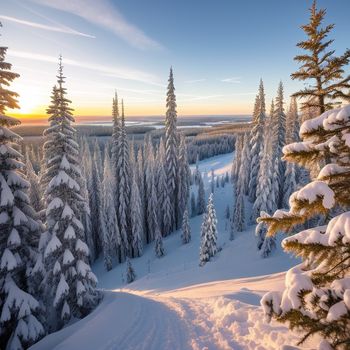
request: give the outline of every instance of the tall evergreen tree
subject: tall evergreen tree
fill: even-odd
[[[201,215],[205,212],[206,206],[205,192],[203,179],[201,175],[199,178],[199,182],[197,200],[197,204],[196,215]]]
[[[49,117],[50,126],[46,131],[47,140],[44,148],[48,166],[45,175],[47,180],[51,179],[48,184],[45,194],[48,204],[46,214],[47,231],[44,236],[47,242],[44,252],[45,265],[47,273],[44,283],[46,287],[45,294],[49,302],[47,310],[52,329],[57,329],[73,317],[79,318],[85,316],[96,304],[99,296],[95,288],[97,280],[91,270],[88,262],[89,250],[85,242],[84,228],[80,220],[84,207],[84,200],[81,194],[81,189],[79,185],[81,176],[78,144],[76,142],[76,131],[71,125],[74,120],[70,106],[70,102],[66,97],[65,78],[63,74],[62,60],[60,59],[57,80],[58,87],[57,102],[57,112]]]
[[[92,162],[91,155],[88,142],[85,138],[82,144],[82,160],[81,164],[82,168],[82,174],[81,181],[82,179],[81,190],[81,194],[84,199],[85,205],[85,209],[83,213],[82,221],[84,228],[85,236],[85,240],[89,248],[89,259],[91,263],[95,261],[97,257],[97,248],[92,227],[91,210],[90,203],[90,199],[89,192],[93,191],[92,186],[92,181],[91,177],[92,169]]]
[[[130,214],[131,224],[131,237],[132,237],[131,241],[132,257],[140,257],[143,252],[143,242],[144,234],[143,225],[142,204],[137,179],[137,175],[134,171],[132,178],[131,195],[130,203],[131,201],[131,210]]]
[[[245,170],[244,165],[242,162],[241,167],[239,174],[238,182],[236,184],[236,197],[232,213],[232,222],[233,226],[231,228],[236,232],[242,232],[245,228],[245,217],[244,194],[244,187],[245,181],[244,172]]]
[[[325,164],[325,158],[329,161],[319,172],[315,179],[290,196],[290,211],[277,211],[274,215],[260,218],[269,225],[268,235],[273,235],[279,232],[290,232],[292,229],[321,214],[325,216],[325,225],[309,228],[284,239],[282,245],[285,250],[302,258],[303,263],[289,270],[286,275],[285,288],[284,293],[271,292],[264,296],[262,303],[268,316],[273,317],[282,322],[287,322],[291,328],[299,330],[303,335],[300,343],[317,333],[323,339],[322,346],[331,346],[335,349],[346,349],[350,341],[350,309],[348,288],[350,271],[349,232],[350,212],[346,211],[350,206],[349,196],[350,182],[349,169],[350,165],[349,156],[350,152],[348,140],[344,135],[349,135],[350,127],[350,105],[343,108],[327,111],[315,119],[306,121],[302,125],[300,131],[302,142],[291,144],[284,147],[284,159],[298,163],[303,166],[313,167],[317,164]],[[337,209],[337,214],[331,220],[333,209]]]
[[[170,198],[168,192],[166,175],[165,162],[165,149],[164,144],[162,138],[160,140],[158,152],[157,157],[157,161],[155,165],[155,182],[157,189],[158,207],[159,227],[161,231],[163,236],[165,236],[169,234],[171,230],[172,220],[172,206],[170,202]]]
[[[112,269],[113,261],[114,257],[115,258],[121,259],[121,239],[118,225],[116,211],[115,212],[114,192],[110,190],[113,189],[115,185],[114,182],[114,178],[112,173],[111,162],[108,151],[107,146],[105,150],[104,165],[104,173],[102,185],[102,212],[104,219],[105,227],[102,246],[105,266],[108,271]]]
[[[96,249],[95,251],[97,255],[103,250],[102,243],[103,245],[103,237],[104,233],[101,227],[101,222],[104,220],[102,210],[102,184],[100,174],[100,169],[98,169],[101,157],[100,154],[100,150],[99,146],[96,141],[94,144],[94,151],[92,160],[91,165],[91,181],[89,191],[88,191],[90,207],[91,214],[92,234],[94,240],[94,244]]]
[[[210,194],[209,198],[206,212],[203,216],[203,222],[201,228],[201,235],[200,258],[200,266],[204,265],[205,263],[209,261],[211,257],[215,256],[217,252],[217,222],[216,213],[213,201],[213,194]]]
[[[156,198],[157,194],[154,179],[155,166],[154,153],[151,137],[150,136],[146,142],[145,149],[145,205],[146,227],[145,225],[146,233],[146,242],[149,243],[154,240],[154,235],[155,229],[153,216],[155,211],[157,217],[158,202]],[[153,193],[154,190],[155,196]]]
[[[187,149],[186,145],[185,136],[181,133],[180,140],[179,152],[178,161],[178,175],[177,182],[178,186],[177,191],[178,215],[179,216],[178,223],[182,221],[183,215],[187,207],[189,199],[190,181],[191,172],[189,166],[187,156]]]
[[[283,85],[281,81],[278,88],[275,106],[274,113],[271,117],[272,138],[273,146],[273,161],[278,163],[277,170],[278,192],[274,194],[276,195],[276,200],[278,207],[282,207],[283,191],[285,168],[285,164],[282,160],[282,150],[285,144],[286,130],[286,116],[284,111]]]
[[[171,67],[168,81],[166,105],[167,108],[165,120],[165,139],[166,161],[166,165],[167,183],[168,193],[172,207],[172,223],[171,228],[173,229],[178,226],[177,222],[178,218],[177,191],[178,161],[178,145],[177,122],[176,100],[173,73],[173,71]]]
[[[250,160],[251,158],[249,146],[249,134],[245,132],[243,140],[243,146],[241,159],[241,163],[238,175],[238,180],[242,189],[242,195],[248,195],[250,190],[249,176]]]
[[[237,181],[241,163],[242,152],[244,143],[244,135],[239,133],[236,137],[235,144],[235,152],[231,170],[231,181]]]
[[[12,81],[20,75],[11,71],[12,65],[5,61],[7,47],[0,47],[0,143],[1,147],[0,158],[0,279],[0,347],[8,349],[20,349],[27,348],[44,335],[44,328],[40,321],[40,310],[39,301],[31,294],[29,284],[30,272],[37,254],[36,248],[38,243],[40,226],[35,219],[35,213],[29,202],[26,192],[30,184],[23,178],[23,157],[16,149],[21,138],[8,128],[21,124],[18,120],[5,115],[6,108],[18,108],[17,100],[18,94],[8,89]]]
[[[264,88],[262,80],[260,80],[259,93],[255,104],[254,113],[256,117],[253,121],[253,127],[251,131],[250,140],[250,157],[249,188],[249,198],[251,202],[254,202],[256,198],[256,189],[257,187],[260,162],[263,147],[264,129],[264,125],[266,117],[265,97]]]
[[[117,91],[115,95],[112,102],[112,114],[113,124],[112,137],[111,158],[112,166],[114,177],[114,181],[115,185],[114,188],[115,202],[115,206],[117,214],[119,213],[119,170],[118,166],[119,162],[120,142],[121,136],[121,125],[119,111]]]
[[[299,70],[291,75],[292,79],[297,79],[307,83],[305,88],[293,94],[293,96],[303,99],[302,108],[314,107],[318,109],[318,113],[322,113],[331,108],[336,104],[338,98],[349,101],[350,75],[345,73],[345,67],[349,64],[350,54],[349,48],[342,56],[335,56],[335,51],[329,47],[335,40],[327,38],[334,28],[334,24],[321,26],[326,14],[326,9],[317,9],[316,0],[314,0],[310,10],[310,19],[308,24],[300,26],[308,37],[303,41],[297,43],[297,47],[305,51],[304,53],[295,56],[294,60],[301,64]]]
[[[117,185],[119,188],[118,192],[119,196],[118,201],[119,205],[117,215],[119,221],[119,225],[120,233],[122,241],[122,251],[123,259],[127,256],[131,256],[131,243],[129,215],[130,209],[130,178],[129,155],[129,150],[127,137],[125,124],[124,105],[122,100],[121,132],[120,136],[119,145],[119,151],[117,167],[118,171],[118,179],[119,183]]]

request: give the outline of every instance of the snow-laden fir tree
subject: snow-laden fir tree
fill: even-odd
[[[270,129],[266,134],[264,145],[263,155],[260,166],[259,170],[257,192],[257,196],[255,201],[253,207],[251,218],[254,223],[259,216],[261,211],[270,213],[274,212],[277,208],[277,200],[279,188],[278,177],[278,162],[275,163],[273,156],[273,152],[272,139]]]
[[[279,208],[282,206],[283,191],[285,168],[285,164],[282,160],[282,149],[285,145],[286,129],[286,116],[284,112],[284,108],[283,85],[280,81],[278,88],[277,95],[275,101],[275,107],[272,115],[271,113],[271,122],[270,126],[272,130],[272,141],[273,161],[278,163],[278,167],[274,170],[277,170],[277,174],[278,186],[279,190],[276,194],[276,201]]]
[[[137,179],[137,174],[133,171],[131,190],[131,197],[130,201],[131,205],[130,207],[131,233],[131,253],[132,257],[140,257],[143,252],[143,247],[144,229],[143,225],[142,204]]]
[[[179,217],[177,221],[179,224],[182,220],[183,214],[187,207],[189,199],[190,181],[191,173],[188,162],[187,155],[187,149],[186,144],[185,137],[182,133],[180,136],[180,142],[178,158],[178,166],[177,189],[177,203],[178,209],[177,214]]]
[[[197,209],[196,200],[194,192],[191,192],[191,201],[190,199],[191,207],[191,217],[193,217],[197,215]]]
[[[201,228],[200,258],[199,256],[200,266],[202,266],[207,262],[214,256],[216,255],[217,251],[217,222],[216,213],[213,201],[213,194],[210,194],[208,201],[207,210],[203,216],[203,220]]]
[[[300,141],[299,140],[300,118],[298,112],[298,107],[296,97],[292,97],[290,103],[288,111],[286,115],[286,133],[285,140],[286,144],[287,144]]]
[[[260,80],[259,93],[255,103],[253,125],[249,138],[250,142],[249,148],[250,152],[249,167],[250,165],[249,180],[249,198],[251,202],[255,202],[257,191],[258,177],[262,150],[264,146],[264,126],[266,117],[265,98],[264,88],[262,80]]]
[[[45,267],[47,272],[44,283],[46,288],[44,294],[47,300],[47,310],[48,322],[53,330],[59,328],[73,317],[78,318],[85,316],[98,302],[99,295],[95,289],[97,280],[88,263],[89,250],[85,241],[84,228],[81,219],[84,208],[84,199],[81,194],[80,181],[81,174],[78,144],[76,142],[76,131],[71,125],[74,120],[64,85],[63,67],[61,57],[57,79],[58,91],[56,104],[58,110],[49,117],[50,127],[44,131],[47,139],[43,148],[47,162],[45,177],[49,181],[45,194],[47,200],[46,220],[47,230],[41,237],[41,244],[45,245],[44,254]]]
[[[197,215],[201,215],[205,212],[206,208],[206,204],[205,193],[204,184],[202,176],[200,176],[199,179],[198,191],[197,200],[197,204],[196,213]]]
[[[245,185],[244,176],[243,176],[245,169],[244,170],[244,165],[242,162],[241,167],[239,174],[238,181],[236,185],[236,197],[233,208],[232,215],[232,221],[234,229],[234,231],[238,232],[242,232],[245,228],[245,217],[244,194],[244,183]]]
[[[335,56],[335,50],[331,49],[330,46],[334,40],[328,37],[334,27],[334,23],[322,27],[322,23],[326,14],[326,9],[317,10],[316,0],[314,0],[310,10],[310,20],[308,24],[301,26],[307,37],[304,41],[297,43],[297,47],[305,51],[295,56],[294,60],[301,64],[300,69],[291,75],[292,79],[296,79],[306,83],[305,88],[293,94],[293,96],[303,99],[302,109],[304,110],[309,107],[318,109],[318,113],[322,113],[336,105],[338,99],[344,99],[349,102],[349,89],[350,75],[345,73],[345,69],[349,62],[350,56],[350,51],[348,48],[342,56]]]
[[[0,347],[6,349],[26,349],[44,335],[45,331],[40,319],[40,311],[39,302],[29,291],[29,282],[31,269],[37,253],[36,249],[38,242],[40,227],[39,223],[35,220],[35,213],[29,202],[26,192],[30,184],[23,178],[23,156],[16,150],[17,144],[22,138],[8,128],[21,124],[18,120],[5,115],[6,108],[18,108],[17,100],[18,94],[9,90],[8,86],[20,75],[11,71],[11,64],[5,61],[7,47],[0,47],[0,172],[0,301]]]
[[[38,214],[43,208],[42,209],[41,194],[41,187],[39,182],[39,178],[35,172],[33,168],[32,163],[28,156],[27,155],[25,170],[26,176],[28,181],[30,185],[28,190],[28,194],[29,200],[31,205]]]
[[[89,191],[92,191],[91,181],[92,163],[91,155],[88,142],[86,138],[81,142],[82,156],[81,168],[82,174],[81,178],[82,182],[81,187],[81,194],[84,199],[85,205],[85,209],[83,213],[82,222],[84,227],[85,237],[86,242],[89,248],[89,260],[91,263],[95,261],[97,257],[97,246],[96,246],[93,234],[92,226]]]
[[[235,144],[235,153],[234,158],[232,163],[231,174],[231,180],[232,182],[237,180],[240,167],[241,163],[241,159],[243,147],[244,135],[240,134],[239,133],[236,137]]]
[[[242,195],[246,195],[249,193],[250,189],[249,177],[250,173],[249,174],[250,168],[250,158],[251,156],[249,146],[250,148],[249,141],[249,133],[245,133],[243,138],[243,142],[244,146],[243,146],[241,159],[240,163],[241,163],[239,170],[238,176],[238,180],[242,189]]]
[[[105,150],[104,165],[104,170],[102,186],[102,213],[104,217],[105,229],[103,232],[103,245],[102,243],[104,261],[105,267],[107,271],[111,270],[113,265],[113,260],[117,258],[120,263],[121,257],[121,239],[117,219],[115,208],[114,195],[113,189],[115,185],[114,180],[109,153],[106,146]]]
[[[156,213],[156,218],[158,217],[158,207],[157,192],[154,177],[155,179],[155,165],[154,152],[151,138],[150,136],[146,142],[145,149],[145,202],[146,224],[146,243],[149,243],[154,240],[155,236],[155,224],[154,213]],[[158,225],[158,218],[156,220]]]
[[[115,198],[115,207],[118,215],[119,209],[119,170],[118,166],[119,162],[120,143],[121,135],[121,123],[120,118],[117,92],[115,92],[115,95],[112,101],[112,116],[113,122],[112,137],[111,158],[112,166],[115,182],[114,192]]]
[[[158,206],[158,225],[164,237],[169,234],[172,227],[172,207],[168,193],[166,174],[165,163],[165,149],[163,141],[161,137],[160,141],[155,164],[154,163],[155,169],[154,179],[156,186],[157,190]]]
[[[120,235],[122,240],[121,245],[122,253],[122,260],[123,262],[126,256],[131,256],[130,218],[128,214],[130,209],[130,180],[129,153],[129,149],[125,123],[124,104],[122,99],[122,111],[120,128],[121,126],[121,132],[119,142],[119,153],[116,167],[118,174],[117,178],[119,182],[115,185],[118,186],[118,207],[117,214],[119,225]]]
[[[287,252],[291,252],[303,260],[302,264],[292,268],[286,274],[284,292],[269,292],[261,301],[267,315],[288,323],[290,327],[303,333],[300,343],[317,333],[323,339],[322,346],[337,349],[347,349],[350,342],[350,245],[350,212],[346,211],[350,205],[349,195],[350,183],[350,105],[343,108],[327,111],[318,117],[304,122],[300,130],[301,142],[288,145],[283,148],[284,159],[298,163],[309,168],[321,163],[327,163],[319,172],[315,179],[291,195],[289,201],[290,207],[289,211],[276,211],[272,217],[264,217],[260,219],[269,225],[268,235],[273,235],[278,232],[290,232],[293,228],[321,214],[326,217],[324,225],[309,228],[284,239],[282,245]],[[337,215],[331,219],[332,209],[336,209]]]
[[[182,230],[181,239],[183,244],[186,244],[190,242],[191,240],[191,229],[189,223],[189,218],[188,211],[187,209],[184,211],[182,225]]]
[[[178,152],[177,118],[175,89],[174,84],[173,71],[171,67],[168,81],[166,105],[165,130],[165,139],[166,161],[167,186],[168,190],[169,200],[172,206],[172,223],[171,228],[173,229],[178,226],[177,223],[178,218],[177,217],[178,210],[177,203],[177,194]]]
[[[101,158],[99,145],[95,141],[93,155],[91,165],[91,174],[90,187],[88,191],[90,207],[92,230],[92,235],[94,240],[94,244],[96,248],[95,253],[96,251],[97,257],[101,251],[102,252],[103,237],[103,233],[104,227],[101,228],[101,224],[104,220],[102,210],[102,184],[100,174],[100,169],[98,169],[99,159]]]
[[[129,258],[127,258],[126,263],[127,268],[126,271],[126,276],[127,282],[128,284],[133,282],[136,278],[136,274],[132,266],[131,262]]]

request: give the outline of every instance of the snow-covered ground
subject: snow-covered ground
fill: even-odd
[[[138,277],[136,281],[128,285],[124,284],[126,264],[119,265],[109,272],[105,272],[102,260],[98,261],[93,268],[99,279],[99,287],[105,290],[105,297],[97,309],[87,317],[62,330],[47,337],[31,348],[34,349],[148,349],[209,349],[279,349],[283,346],[296,344],[298,337],[280,324],[275,323],[267,324],[259,304],[261,296],[267,291],[282,289],[284,281],[284,271],[297,262],[279,249],[266,259],[262,259],[257,253],[253,226],[248,226],[246,231],[237,234],[234,241],[229,241],[229,224],[225,216],[225,210],[228,204],[232,210],[232,185],[226,184],[224,188],[215,188],[215,196],[214,200],[218,219],[218,243],[222,249],[215,258],[203,267],[199,267],[199,241],[201,220],[199,216],[191,219],[192,240],[188,245],[181,245],[180,230],[163,240],[167,255],[158,260],[155,256],[153,245],[147,246],[143,256],[131,261]],[[216,175],[223,175],[230,170],[233,154],[226,154],[200,162],[200,170],[204,175],[204,181],[207,194],[210,190],[210,173],[213,168]]]

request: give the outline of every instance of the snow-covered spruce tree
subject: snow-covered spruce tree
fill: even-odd
[[[104,219],[105,227],[102,246],[103,250],[104,261],[105,267],[107,271],[111,270],[113,265],[113,259],[116,258],[121,259],[120,247],[121,245],[121,239],[118,225],[116,212],[115,209],[114,192],[112,189],[115,187],[111,164],[108,151],[106,146],[105,150],[104,165],[104,170],[102,186],[102,212]]]
[[[117,91],[115,95],[112,102],[112,115],[113,123],[112,138],[111,159],[115,185],[114,189],[115,201],[115,207],[118,215],[119,209],[119,167],[118,169],[119,160],[120,144],[119,146],[121,135],[121,125],[119,111]]]
[[[5,61],[7,47],[0,47],[0,168],[0,298],[0,347],[5,349],[22,349],[27,348],[45,334],[44,328],[40,321],[40,313],[39,302],[29,291],[30,271],[37,253],[36,249],[38,242],[40,226],[35,219],[35,213],[29,202],[26,192],[30,184],[23,177],[24,164],[22,162],[23,156],[16,150],[20,137],[8,128],[21,124],[18,120],[5,115],[6,108],[18,108],[17,99],[18,94],[6,88],[20,75],[11,71],[11,64]]]
[[[191,205],[191,217],[193,217],[197,215],[197,212],[196,201],[194,192],[191,192],[191,201],[190,199]]]
[[[127,282],[128,284],[133,282],[136,278],[136,274],[132,266],[131,262],[129,258],[127,258],[126,263],[127,268],[126,271],[126,276]]]
[[[300,170],[294,163],[288,162],[285,166],[284,180],[283,185],[283,193],[281,205],[282,208],[288,208],[289,204],[289,198],[291,194],[295,191],[298,181]],[[299,118],[298,114],[296,98],[292,96],[290,106],[287,114],[286,123],[286,144],[288,144],[299,141]]]
[[[183,244],[186,244],[190,242],[191,240],[191,229],[189,223],[189,218],[188,211],[187,209],[184,211],[182,225],[182,230],[181,239]]]
[[[102,183],[101,181],[100,170],[97,168],[101,158],[99,145],[96,141],[94,144],[94,151],[91,164],[91,179],[89,191],[88,191],[90,207],[92,230],[92,235],[94,239],[94,244],[96,248],[95,252],[97,256],[102,252],[103,248],[103,243],[104,227],[101,227],[101,225],[104,220],[102,210]]]
[[[297,47],[305,51],[301,54],[295,56],[294,60],[301,64],[299,70],[291,75],[292,79],[297,79],[307,83],[305,88],[293,94],[293,96],[303,99],[302,109],[310,107],[314,107],[318,109],[318,113],[322,113],[331,108],[336,104],[338,98],[350,101],[349,89],[350,75],[345,74],[345,67],[349,64],[350,54],[349,48],[342,56],[335,56],[335,51],[329,48],[334,40],[328,38],[335,24],[330,24],[326,26],[322,27],[322,23],[326,14],[326,9],[317,10],[316,0],[314,0],[310,12],[310,19],[309,23],[301,27],[307,36],[306,40],[297,43]]]
[[[259,216],[261,211],[270,213],[274,212],[277,208],[277,202],[276,198],[278,194],[279,188],[278,177],[278,163],[275,163],[273,157],[272,139],[270,129],[266,134],[264,145],[263,154],[259,170],[257,192],[256,190],[257,195],[256,199],[254,203],[251,218],[254,223]]]
[[[177,221],[179,223],[182,221],[183,215],[187,207],[189,198],[190,182],[191,171],[190,170],[187,157],[187,149],[186,144],[185,137],[182,133],[180,136],[180,142],[178,158],[177,196],[178,209],[177,214],[179,217]]]
[[[156,185],[158,202],[158,210],[157,208],[158,216],[158,224],[163,236],[169,235],[172,227],[172,207],[168,193],[166,174],[165,163],[165,149],[163,141],[161,137],[160,141],[156,159],[155,168],[154,180]]]
[[[99,295],[95,288],[97,280],[91,270],[88,262],[89,250],[85,242],[84,229],[81,220],[84,204],[84,199],[81,195],[81,189],[79,185],[81,174],[79,166],[80,161],[78,145],[75,140],[77,131],[70,125],[74,120],[64,86],[63,65],[60,57],[57,80],[58,90],[56,105],[57,105],[57,112],[49,117],[50,127],[46,129],[45,156],[49,165],[46,169],[45,178],[50,179],[45,194],[48,203],[46,214],[47,231],[42,236],[42,240],[46,241],[44,252],[44,260],[47,273],[44,282],[46,289],[44,294],[47,299],[47,315],[51,330],[57,329],[74,317],[79,318],[85,316],[97,304]]]
[[[237,181],[239,171],[241,163],[241,159],[243,147],[243,140],[244,136],[241,134],[237,134],[235,142],[235,155],[232,163],[231,174],[231,181]]]
[[[201,234],[200,257],[200,266],[202,266],[209,261],[211,257],[215,256],[217,252],[217,226],[216,228],[217,223],[216,212],[214,207],[213,198],[213,194],[210,194],[209,198],[206,212],[203,216],[203,222],[201,228]]]
[[[289,270],[286,275],[284,293],[270,292],[261,301],[267,315],[283,322],[288,322],[290,327],[303,333],[300,344],[316,333],[324,338],[323,345],[329,343],[334,349],[347,349],[350,342],[350,240],[350,212],[346,211],[328,221],[334,207],[338,212],[349,209],[350,167],[350,146],[349,142],[350,128],[350,105],[346,107],[327,111],[318,117],[304,122],[301,127],[300,134],[303,142],[295,143],[285,146],[283,150],[285,160],[296,162],[303,166],[311,167],[327,160],[326,164],[315,179],[290,196],[290,211],[278,211],[271,217],[264,217],[260,219],[269,225],[269,236],[281,231],[288,232],[297,225],[302,224],[321,213],[328,219],[325,225],[304,230],[285,239],[282,243],[284,249],[302,258],[303,263]]]
[[[245,133],[243,139],[243,147],[241,159],[241,164],[238,175],[239,177],[238,181],[242,182],[241,183],[242,190],[244,195],[248,195],[250,190],[249,185],[250,187],[249,178],[250,162],[251,156],[249,146],[249,133]]]
[[[259,171],[258,180],[257,195],[256,199],[254,203],[251,218],[253,222],[259,217],[261,211],[265,212],[270,213],[274,212],[277,208],[277,204],[276,197],[278,193],[279,189],[278,178],[276,173],[275,175],[275,166],[277,169],[278,163],[276,166],[273,157],[273,147],[272,142],[271,129],[266,132],[266,134],[262,158]]]
[[[272,130],[272,141],[273,161],[278,163],[278,167],[274,170],[277,170],[277,176],[279,192],[275,193],[276,197],[276,202],[279,209],[282,205],[283,191],[285,168],[285,164],[282,160],[282,150],[285,144],[286,124],[286,116],[284,112],[284,108],[283,85],[281,81],[278,86],[277,95],[275,101],[275,107],[273,115],[271,115],[271,124],[270,126]]]
[[[254,114],[256,114],[256,117],[253,121],[253,127],[250,133],[250,144],[249,148],[250,152],[249,167],[250,165],[249,180],[249,201],[254,202],[256,198],[256,191],[258,182],[258,178],[260,163],[261,152],[263,148],[264,136],[264,126],[266,117],[265,96],[263,83],[260,79],[259,92],[258,96],[254,110]]]
[[[157,218],[158,202],[156,197],[157,195],[156,187],[154,179],[155,167],[154,153],[153,148],[151,137],[150,136],[146,142],[145,149],[145,205],[146,227],[145,225],[146,233],[146,242],[149,243],[153,241],[155,237],[154,235],[155,231],[154,222],[154,218],[153,216],[155,211]],[[153,193],[154,190],[155,196]],[[157,221],[158,224],[158,218]]]
[[[204,184],[202,176],[199,177],[199,182],[197,200],[197,204],[196,213],[197,215],[201,215],[205,212],[206,208],[206,204],[205,193]]]
[[[122,102],[121,131],[119,143],[119,151],[117,167],[118,175],[118,196],[119,194],[118,202],[119,208],[118,206],[117,217],[118,217],[120,234],[122,240],[121,245],[122,253],[122,260],[123,262],[126,256],[131,256],[131,248],[130,225],[130,218],[128,214],[130,209],[130,180],[129,153],[129,149],[126,131],[124,109],[123,99]]]
[[[232,224],[233,222],[234,231],[238,232],[242,232],[245,228],[245,217],[244,196],[244,179],[243,174],[244,168],[243,163],[242,163],[238,181],[236,185],[236,197],[233,208],[232,215]]]
[[[172,206],[172,222],[171,229],[175,229],[178,225],[177,221],[178,217],[177,189],[178,157],[178,146],[177,123],[176,99],[173,75],[173,71],[171,67],[168,81],[166,105],[167,110],[165,120],[165,139],[166,161],[167,187],[168,189],[169,201]]]
[[[85,203],[85,209],[83,213],[82,221],[84,228],[85,236],[85,240],[89,248],[89,260],[91,263],[95,261],[97,257],[97,246],[96,246],[93,234],[92,225],[90,203],[89,192],[93,190],[91,184],[92,162],[91,155],[88,142],[85,137],[81,142],[82,156],[82,160],[81,165],[82,169],[81,186],[81,194],[84,199]]]
[[[132,180],[130,205],[131,235],[131,252],[132,257],[140,257],[143,252],[143,242],[144,234],[143,225],[142,204],[137,179],[137,173],[133,172]]]
[[[33,168],[32,163],[29,158],[27,155],[27,157],[25,167],[25,171],[27,179],[30,185],[28,191],[29,202],[36,212],[38,213],[42,210],[41,195],[41,187],[39,182],[39,178],[35,172]]]

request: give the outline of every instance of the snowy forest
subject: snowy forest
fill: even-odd
[[[314,1],[308,13],[309,22],[301,26],[305,40],[295,44],[301,52],[293,58],[300,68],[291,74],[291,80],[303,82],[305,87],[288,96],[284,92],[288,82],[276,81],[275,98],[267,102],[263,79],[257,78],[257,92],[252,104],[251,121],[217,128],[198,130],[178,127],[176,69],[170,68],[165,91],[164,128],[132,134],[128,128],[128,103],[118,90],[112,92],[110,110],[111,136],[82,133],[75,119],[65,73],[65,57],[60,55],[57,62],[56,83],[48,93],[51,102],[46,108],[47,121],[41,136],[30,139],[21,132],[19,119],[9,115],[9,110],[19,108],[19,94],[10,87],[20,76],[9,61],[6,47],[0,46],[0,349],[243,349],[350,349],[350,107],[350,49],[340,54],[333,49],[334,24],[327,25],[327,12]]]

